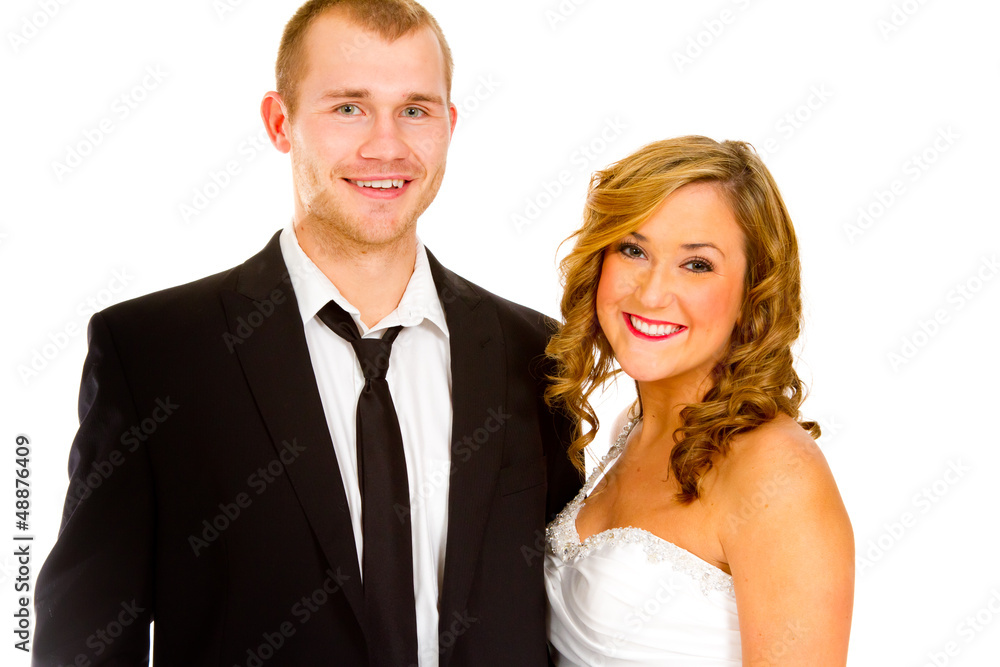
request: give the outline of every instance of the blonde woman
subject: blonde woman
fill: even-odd
[[[572,415],[581,427],[569,453],[579,470],[598,423],[587,397],[614,374],[614,362],[636,382],[639,396],[613,446],[577,496],[549,527],[546,573],[552,658],[558,667],[605,665],[845,665],[853,602],[853,531],[832,474],[816,442],[819,426],[798,416],[803,392],[790,349],[799,334],[801,310],[797,244],[789,215],[770,173],[747,143],[685,137],[651,144],[594,176],[575,246],[563,262],[563,327],[547,348],[558,369],[546,399]]]

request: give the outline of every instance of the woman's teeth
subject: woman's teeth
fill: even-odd
[[[634,328],[644,334],[650,336],[666,336],[677,332],[684,328],[682,325],[675,325],[661,324],[653,325],[641,320],[634,316],[630,316],[630,320]]]

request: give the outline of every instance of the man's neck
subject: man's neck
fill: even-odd
[[[397,308],[413,272],[416,258],[417,240],[414,231],[391,243],[377,246],[353,243],[349,240],[318,235],[310,225],[295,221],[294,228],[297,241],[302,250],[334,285],[347,301],[359,310],[362,322],[368,327],[372,327]]]

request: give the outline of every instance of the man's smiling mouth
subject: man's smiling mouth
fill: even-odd
[[[407,181],[403,179],[393,179],[373,180],[367,181],[346,179],[351,183],[359,187],[365,188],[386,189],[401,188]]]

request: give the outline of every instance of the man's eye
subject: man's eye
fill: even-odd
[[[405,117],[412,118],[418,118],[426,115],[422,109],[410,107],[403,111]]]
[[[359,111],[356,105],[350,104],[345,104],[337,107],[336,111],[342,114],[347,115],[358,115]]]

